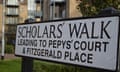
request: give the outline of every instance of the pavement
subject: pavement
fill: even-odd
[[[13,54],[5,54],[4,59],[16,59],[20,57],[17,57]],[[1,56],[0,58],[1,60]]]

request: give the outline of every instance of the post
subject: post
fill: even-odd
[[[21,67],[22,65],[21,69],[22,68],[21,72],[33,72],[33,59],[31,58],[26,57],[22,57],[22,63]],[[30,18],[31,19],[27,19],[26,18],[25,23],[30,23],[35,22],[35,20]]]
[[[5,44],[5,37],[4,32],[5,26],[4,28],[5,20],[4,14],[5,12],[5,0],[3,0],[3,6],[2,11],[3,9],[2,21],[2,49],[1,56],[1,60],[4,60],[4,56]]]
[[[120,11],[116,10],[115,8],[111,7],[106,8],[100,11],[99,14],[97,16],[109,16],[109,15],[120,15]],[[119,55],[118,55],[118,67],[116,72],[119,72],[120,71],[120,49],[119,49]],[[119,46],[120,46],[120,39],[119,39]],[[103,72],[103,71],[100,71],[100,72]],[[119,48],[120,48],[120,47]],[[106,72],[106,71],[105,72]]]
[[[33,59],[25,57],[22,57],[22,71],[20,72],[33,72]]]

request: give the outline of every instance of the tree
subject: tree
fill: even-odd
[[[113,7],[118,10],[120,10],[120,0],[81,0],[78,5],[77,8],[78,10],[82,12],[83,16],[93,16],[97,14],[98,14],[99,11],[107,7]]]

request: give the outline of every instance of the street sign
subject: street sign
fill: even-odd
[[[16,55],[21,56],[33,58],[43,60],[49,61],[62,63],[75,65],[79,66],[95,68],[107,70],[114,71],[117,69],[118,52],[119,32],[119,16],[111,16],[107,17],[101,17],[85,18],[62,20],[58,20],[54,21],[37,23],[24,25],[25,24],[17,25],[16,41],[15,52]]]

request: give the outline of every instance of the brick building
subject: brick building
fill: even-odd
[[[31,18],[37,21],[41,21],[57,19],[70,18],[74,17],[78,17],[82,16],[80,12],[78,11],[76,7],[78,3],[76,0],[5,0],[5,5],[4,7],[3,0],[0,0],[0,44],[2,41],[2,26],[4,22],[5,30],[4,28],[5,34],[4,32],[5,40],[5,44],[11,44],[15,43],[15,37],[16,29],[16,25],[20,23],[24,23],[25,20]],[[3,21],[3,15],[5,19]],[[4,13],[3,11],[4,8]]]

